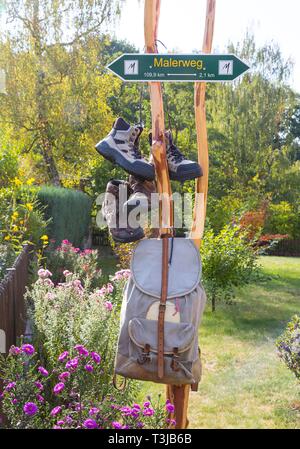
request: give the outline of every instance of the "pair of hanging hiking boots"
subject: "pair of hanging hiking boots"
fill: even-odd
[[[115,122],[112,129],[108,135],[96,145],[97,151],[105,158],[117,164],[130,174],[151,181],[155,180],[155,173],[154,166],[143,157],[139,149],[139,140],[140,136],[143,131],[143,127],[139,125],[130,126],[124,119],[118,118]],[[202,176],[202,171],[199,164],[190,160],[186,159],[173,142],[171,131],[165,132],[166,146],[166,155],[169,171],[170,180],[175,180],[183,182]],[[149,137],[149,142],[152,146],[152,135],[150,132]]]
[[[118,180],[112,180],[107,184],[106,193],[102,208],[102,213],[108,225],[111,235],[116,242],[126,243],[138,240],[144,237],[144,232],[140,225],[132,226],[129,223],[120,223],[120,210],[125,209],[127,214],[133,209],[141,204],[148,205],[145,207],[149,210],[151,202],[151,194],[156,192],[154,180],[155,178],[155,172],[154,165],[147,161],[142,155],[139,149],[139,140],[144,128],[140,125],[131,126],[125,120],[120,117],[114,122],[113,127],[109,134],[96,145],[96,149],[102,156],[121,167],[130,174],[129,182]],[[185,158],[173,142],[171,131],[166,131],[165,135],[166,145],[166,157],[168,165],[170,179],[182,182],[202,176],[202,170],[199,164]],[[149,144],[152,145],[152,135],[150,132],[149,137]],[[120,199],[120,192],[123,189],[124,194]],[[120,201],[122,202],[120,209]]]

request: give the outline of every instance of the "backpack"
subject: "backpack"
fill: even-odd
[[[160,239],[147,239],[140,241],[133,253],[131,261],[131,275],[124,288],[120,322],[120,328],[115,365],[115,374],[121,375],[127,378],[177,385],[192,384],[194,390],[201,378],[201,370],[200,351],[198,347],[198,330],[206,301],[206,296],[200,281],[201,277],[201,264],[199,251],[191,240],[184,238],[170,238],[165,237]]]

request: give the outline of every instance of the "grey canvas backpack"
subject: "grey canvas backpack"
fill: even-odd
[[[121,310],[120,329],[115,365],[115,374],[130,378],[176,385],[188,384],[197,385],[201,377],[201,370],[200,351],[198,345],[198,331],[206,300],[206,296],[201,284],[201,264],[199,251],[191,240],[183,238],[164,238],[160,239],[146,239],[139,242],[133,254],[131,262],[131,275],[124,289],[123,301]]]

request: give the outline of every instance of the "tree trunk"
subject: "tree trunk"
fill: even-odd
[[[37,72],[35,82],[35,88],[36,102],[38,121],[38,130],[40,138],[41,148],[41,153],[43,157],[50,182],[57,186],[61,185],[59,174],[53,155],[53,146],[47,114],[46,98],[45,73],[43,72],[42,51],[42,43],[39,16],[39,0],[34,0],[33,16],[32,21],[32,26],[34,31],[33,35],[34,43],[34,51],[37,58]]]
[[[216,296],[214,293],[212,296],[212,312],[215,312],[216,308]]]

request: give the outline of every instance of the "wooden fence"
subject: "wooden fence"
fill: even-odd
[[[24,334],[26,326],[26,313],[25,308],[24,295],[28,279],[28,270],[30,258],[30,245],[25,245],[22,251],[14,262],[13,267],[8,269],[6,277],[0,282],[0,352],[7,353],[10,346],[16,344],[18,337]]]

